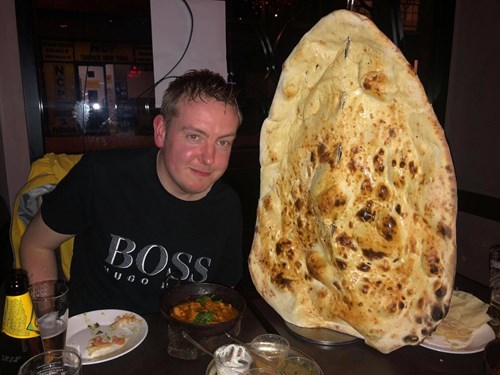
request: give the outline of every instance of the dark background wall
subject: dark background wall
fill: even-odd
[[[488,248],[492,245],[500,242],[500,161],[499,155],[500,133],[499,99],[500,75],[499,71],[500,61],[500,29],[498,25],[500,14],[500,2],[496,0],[456,0],[455,23],[449,81],[445,128],[455,166],[459,191],[459,213],[457,225],[458,243],[458,272],[485,284],[488,282]]]
[[[458,272],[486,285],[488,276],[488,247],[495,243],[500,243],[500,168],[496,154],[500,137],[499,100],[497,95],[500,77],[498,71],[500,52],[498,20],[500,15],[500,2],[496,0],[421,0],[425,26],[423,30],[405,35],[407,59],[420,58],[419,75],[445,129],[454,161],[459,189],[458,244]],[[231,164],[231,170],[226,177],[242,192],[245,217],[245,242],[248,249],[251,243],[259,181],[258,152],[258,131],[266,113],[280,69],[280,64],[303,33],[309,29],[320,16],[334,9],[345,7],[345,1],[298,1],[309,6],[297,9],[296,16],[288,22],[271,24],[269,15],[255,19],[250,13],[240,14],[241,9],[231,8],[231,4],[246,4],[246,0],[228,0],[228,36],[235,42],[228,53],[234,56],[227,66],[238,81],[246,87],[244,106],[247,120],[238,150]],[[0,16],[4,38],[0,42],[4,54],[0,60],[4,62],[0,77],[0,191],[10,207],[16,192],[28,174],[30,156],[35,148],[27,143],[37,138],[31,130],[31,118],[37,116],[39,103],[28,96],[34,89],[24,91],[18,70],[23,69],[22,76],[26,81],[35,63],[19,59],[16,37],[23,57],[26,39],[31,40],[34,36],[26,32],[16,34],[16,29],[22,30],[23,15],[15,14],[14,4],[30,4],[27,0],[6,0],[0,4]],[[86,11],[99,4],[107,6],[114,2],[39,0],[45,5],[67,5],[84,3]],[[255,69],[248,74],[241,70],[244,66]],[[376,0],[382,5],[389,0]],[[451,34],[447,29],[451,18]],[[141,11],[134,8],[135,16]],[[271,45],[274,56],[269,55]]]

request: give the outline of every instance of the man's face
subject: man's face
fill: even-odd
[[[212,186],[223,174],[227,170],[232,145],[236,135],[239,120],[237,114],[233,108],[216,101],[191,101],[181,100],[178,105],[179,115],[172,120],[170,125],[164,125],[163,116],[159,115],[153,120],[155,145],[160,148],[157,164],[157,172],[160,180],[165,189],[173,195],[182,200],[198,200],[205,196],[210,190]]]

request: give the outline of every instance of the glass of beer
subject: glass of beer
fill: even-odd
[[[491,318],[489,324],[495,332],[497,339],[500,339],[500,276],[490,280],[490,306],[488,312]]]
[[[33,357],[23,364],[19,370],[17,375],[53,375],[57,374],[74,375],[81,375],[81,368],[82,366],[81,359],[77,352],[73,350],[54,350],[45,352]]]
[[[489,255],[490,277],[489,283],[490,285],[490,306],[488,312],[491,318],[489,324],[495,332],[497,338],[500,339],[500,244],[492,246],[489,250]]]
[[[68,306],[68,286],[64,281],[56,280],[51,280],[32,284],[29,289],[42,339],[43,345],[45,351],[56,350],[60,350],[65,348],[66,335],[69,311]]]

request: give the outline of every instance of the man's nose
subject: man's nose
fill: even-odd
[[[207,165],[210,165],[214,163],[216,150],[215,144],[209,142],[204,145],[202,152],[202,162]]]

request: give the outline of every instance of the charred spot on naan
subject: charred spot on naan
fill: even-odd
[[[288,257],[293,258],[293,252],[292,245],[291,241],[287,239],[284,239],[277,242],[275,250],[277,255],[279,256],[284,253],[288,255]]]
[[[438,232],[442,237],[450,240],[452,238],[453,232],[451,228],[447,225],[440,221],[438,224]]]
[[[396,88],[390,87],[391,81],[383,71],[371,71],[364,74],[361,78],[361,87],[369,93],[369,94],[381,99],[386,99],[389,94],[394,94],[397,90]]]
[[[389,241],[393,241],[396,236],[397,236],[398,232],[397,222],[392,215],[385,215],[380,221],[379,225],[378,226],[378,231],[385,240]]]
[[[286,277],[283,272],[279,272],[271,276],[271,280],[273,284],[281,288],[291,288],[293,280],[289,278]]]

